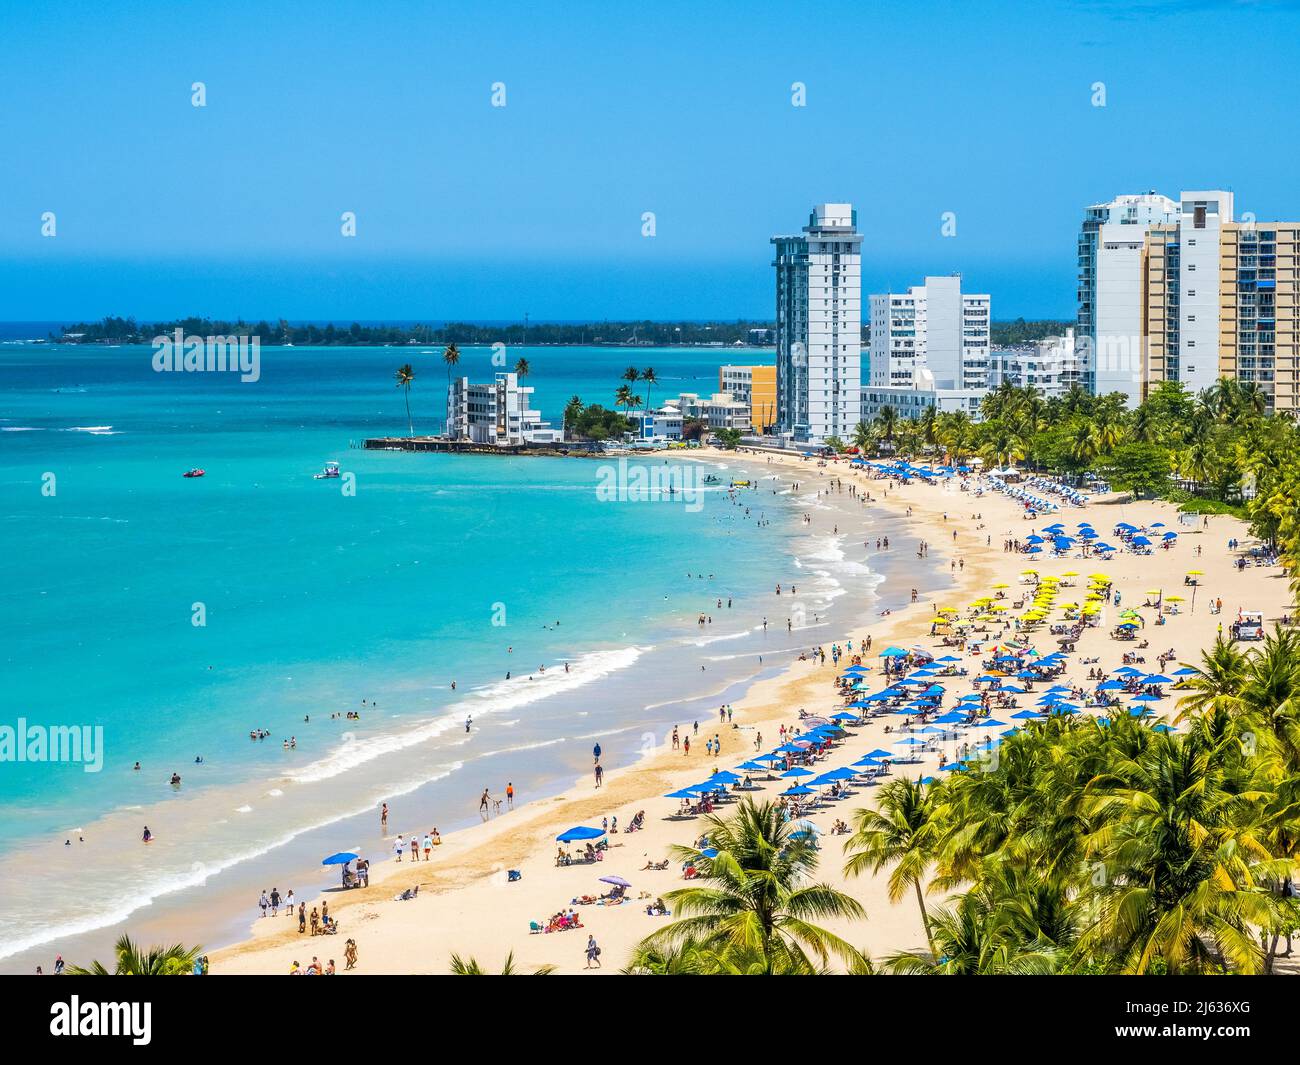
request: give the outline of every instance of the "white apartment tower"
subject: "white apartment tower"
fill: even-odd
[[[910,287],[905,294],[884,293],[870,295],[870,353],[869,380],[872,388],[932,388],[942,390],[986,389],[990,366],[990,295],[962,293],[960,275],[926,277],[923,285]]]
[[[1125,195],[1087,208],[1078,241],[1078,303],[1076,338],[1085,386],[1092,394],[1124,393],[1132,406],[1141,400],[1143,372],[1143,296],[1144,246],[1149,228],[1177,221],[1179,204],[1152,191],[1145,194]]]
[[[832,435],[847,439],[859,419],[861,386],[861,235],[856,232],[856,214],[848,203],[829,203],[816,205],[801,235],[775,236],[777,370],[777,417],[779,434],[797,442],[820,443]]]

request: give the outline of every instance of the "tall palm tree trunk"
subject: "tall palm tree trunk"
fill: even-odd
[[[929,948],[934,961],[938,962],[938,954],[935,945],[927,909],[925,905],[920,880],[918,879],[913,882],[923,921],[924,928]]]

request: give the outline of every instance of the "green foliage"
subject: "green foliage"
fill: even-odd
[[[221,321],[195,317],[149,324],[132,318],[109,316],[97,322],[65,325],[60,333],[50,333],[49,340],[62,341],[64,334],[82,334],[77,343],[150,343],[154,337],[182,328],[186,335],[254,335],[265,345],[293,344],[301,346],[384,345],[488,345],[500,342],[512,347],[528,345],[621,345],[650,346],[750,344],[750,329],[772,329],[771,323],[743,320],[731,322],[662,322],[640,321],[584,323],[520,323],[506,326],[463,323],[396,325],[346,325],[303,323],[292,325],[282,318],[273,325],[269,322]]]
[[[597,404],[584,406],[574,397],[566,407],[566,427],[570,435],[579,439],[598,441],[620,438],[632,428],[626,417],[616,411],[609,410]]]

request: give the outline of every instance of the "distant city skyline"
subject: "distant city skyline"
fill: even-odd
[[[959,273],[970,290],[991,294],[996,319],[1075,317],[1076,240],[1085,207],[1126,193],[1226,188],[1261,220],[1297,217],[1293,148],[1275,138],[1265,153],[1224,151],[1240,137],[1245,100],[1253,129],[1289,129],[1290,93],[1258,93],[1262,41],[1284,40],[1300,26],[1295,4],[1220,0],[906,5],[890,9],[828,2],[813,20],[795,8],[665,3],[644,19],[625,19],[607,5],[571,4],[563,16],[509,1],[464,11],[379,2],[364,12],[334,2],[269,9],[237,0],[216,10],[144,2],[127,13],[88,4],[9,10],[0,49],[6,164],[0,168],[0,321],[71,320],[105,316],[405,320],[760,319],[773,319],[770,240],[817,202],[852,202],[858,208],[864,292],[902,291],[920,277]],[[356,237],[343,237],[344,212],[355,213]],[[42,236],[44,214],[53,212],[56,236]]]

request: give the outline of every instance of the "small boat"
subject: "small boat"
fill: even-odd
[[[322,471],[314,476],[315,479],[327,479],[338,478],[341,476],[339,462],[327,462]]]
[[[719,483],[719,478],[716,476],[711,474],[705,476],[703,483],[708,484],[715,484]]]
[[[734,480],[730,483],[732,488],[746,488],[751,487],[751,482],[748,480]]]
[[[199,478],[205,476],[205,470],[201,468],[193,468],[183,474],[183,478]]]

